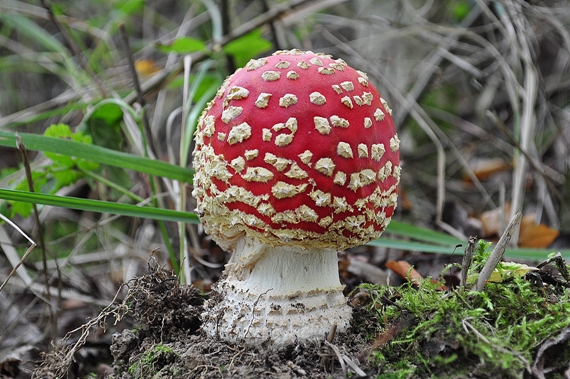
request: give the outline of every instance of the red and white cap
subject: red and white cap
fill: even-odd
[[[293,50],[277,52],[269,57],[253,60],[227,78],[215,97],[201,115],[196,134],[194,192],[197,202],[197,209],[207,233],[226,249],[233,250],[231,243],[244,234],[272,246],[293,245],[309,248],[325,248],[344,249],[362,244],[379,237],[388,224],[397,204],[397,189],[400,177],[399,141],[391,115],[391,109],[364,73],[348,66],[343,60],[317,53]]]

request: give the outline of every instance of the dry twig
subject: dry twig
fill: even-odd
[[[481,271],[479,274],[475,288],[476,291],[482,291],[491,275],[502,258],[510,240],[516,230],[518,230],[522,217],[522,213],[518,212],[510,221],[505,231],[499,240]]]

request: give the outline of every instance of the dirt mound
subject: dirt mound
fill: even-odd
[[[163,269],[155,268],[150,274],[136,279],[129,284],[130,311],[139,326],[136,330],[125,330],[114,335],[111,350],[114,360],[114,373],[111,377],[116,379],[147,378],[227,378],[317,378],[344,377],[348,375],[363,374],[373,369],[366,364],[367,340],[376,332],[379,324],[374,314],[360,307],[354,308],[354,327],[345,333],[336,335],[331,342],[325,341],[319,344],[296,344],[280,352],[262,347],[257,348],[214,340],[201,332],[201,315],[203,311],[204,295],[195,289],[178,283],[178,278]]]

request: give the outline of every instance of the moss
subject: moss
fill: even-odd
[[[172,348],[165,345],[159,344],[154,346],[150,350],[145,353],[128,368],[128,373],[135,377],[153,377],[157,375],[163,367],[174,361],[179,354]]]
[[[508,378],[520,378],[529,373],[539,346],[549,337],[557,335],[570,324],[570,292],[568,288],[561,289],[548,285],[538,287],[525,278],[512,277],[499,283],[488,283],[484,291],[480,292],[459,289],[446,292],[438,289],[439,284],[426,280],[416,287],[408,283],[396,288],[365,285],[361,287],[371,294],[371,308],[377,310],[383,323],[383,331],[376,337],[372,359],[380,370],[382,378],[472,377],[485,378],[497,377]],[[481,241],[470,274],[476,274],[487,257],[489,245]],[[570,346],[566,343],[566,348],[558,354],[558,367],[563,367],[563,362],[567,362],[570,355]],[[557,367],[555,362],[551,362],[551,366]]]

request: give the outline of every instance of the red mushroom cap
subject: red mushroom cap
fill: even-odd
[[[269,57],[253,60],[227,78],[215,97],[201,115],[196,133],[194,193],[205,229],[217,242],[234,240],[244,233],[270,245],[297,245],[308,248],[314,247],[343,249],[360,245],[380,236],[393,215],[397,202],[397,189],[400,177],[399,142],[389,107],[365,74],[350,67],[342,60],[322,54],[294,50],[278,52]]]

